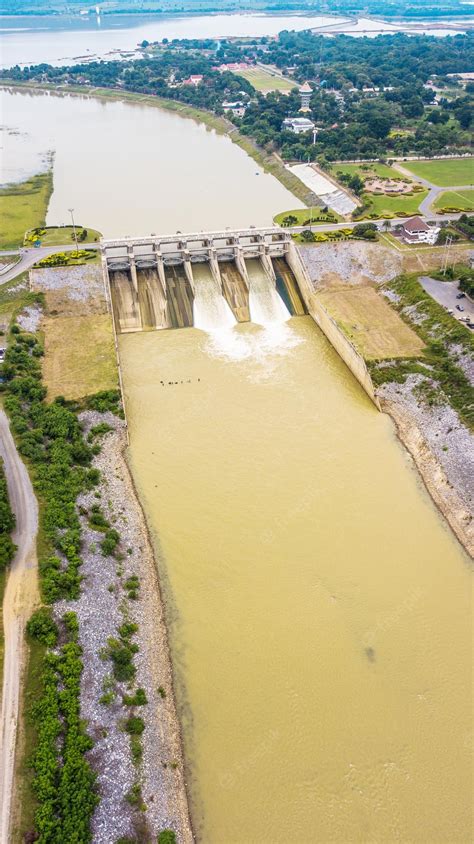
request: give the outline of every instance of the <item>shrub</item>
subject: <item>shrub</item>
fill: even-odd
[[[176,844],[176,835],[174,831],[170,829],[163,829],[159,834],[157,840],[157,844]]]
[[[131,716],[126,720],[124,727],[125,731],[130,735],[141,735],[145,729],[145,725],[143,719],[138,716]]]
[[[120,536],[118,532],[114,529],[110,529],[106,531],[104,540],[100,544],[101,549],[104,556],[110,556],[114,554],[117,546],[120,540]]]
[[[126,799],[129,804],[141,810],[141,811],[145,811],[146,807],[144,803],[141,790],[141,786],[139,782],[135,782],[132,786],[129,791],[126,795]]]
[[[105,518],[98,504],[92,506],[88,521],[91,528],[97,531],[105,533],[110,526],[110,524]]]
[[[53,618],[51,609],[48,607],[43,607],[36,610],[32,615],[26,625],[27,632],[29,636],[48,646],[53,647],[56,645],[58,637],[58,628]]]
[[[146,694],[143,688],[138,688],[134,695],[123,695],[122,701],[125,706],[136,706],[147,705],[148,701]]]
[[[130,681],[135,677],[136,669],[133,663],[133,655],[139,651],[138,645],[131,643],[127,643],[111,637],[108,640],[107,647],[104,652],[105,656],[112,661],[113,667],[113,673],[116,680],[121,681]]]

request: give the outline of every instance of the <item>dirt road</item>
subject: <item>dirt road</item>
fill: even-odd
[[[3,459],[11,506],[16,516],[16,527],[13,537],[18,549],[7,578],[3,606],[3,616],[5,647],[0,728],[0,844],[8,844],[11,813],[12,794],[22,669],[24,661],[24,630],[27,619],[39,601],[37,576],[36,539],[38,516],[37,504],[27,471],[17,452],[4,411],[0,409],[0,455]]]

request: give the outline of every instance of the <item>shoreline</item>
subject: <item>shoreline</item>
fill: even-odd
[[[127,452],[129,448],[129,435],[128,424],[123,433],[119,450],[127,475],[136,506],[140,514],[143,526],[143,534],[146,539],[147,551],[151,563],[150,572],[150,580],[154,582],[155,603],[159,606],[158,619],[158,626],[163,629],[159,632],[163,647],[163,663],[165,664],[171,691],[168,704],[169,716],[173,724],[177,743],[179,747],[179,759],[182,773],[180,785],[180,790],[184,791],[185,812],[181,814],[181,821],[185,834],[182,840],[187,841],[186,833],[189,833],[189,841],[194,843],[195,837],[190,808],[190,798],[186,776],[187,767],[182,730],[182,724],[178,712],[175,673],[170,643],[170,635],[166,618],[166,603],[160,577],[155,549],[145,511],[136,486]],[[156,618],[150,626],[155,628]]]
[[[291,193],[307,207],[320,204],[320,200],[292,173],[284,166],[274,153],[269,155],[250,138],[241,134],[236,126],[226,119],[207,111],[183,104],[179,101],[146,94],[125,91],[112,88],[95,88],[88,86],[74,86],[60,87],[43,83],[34,84],[11,81],[1,81],[0,90],[26,91],[32,93],[46,91],[58,96],[64,95],[90,97],[104,101],[131,102],[172,112],[183,118],[191,119],[212,129],[218,134],[226,136],[252,158],[266,173],[270,173]]]
[[[395,400],[381,396],[379,392],[379,397],[382,411],[388,415],[394,424],[397,438],[401,444],[411,456],[419,476],[425,488],[438,511],[449,527],[469,557],[474,560],[474,529],[472,515],[466,507],[456,486],[450,482],[441,462],[435,454],[410,412]]]
[[[84,526],[83,570],[85,585],[81,598],[74,604],[80,618],[80,637],[84,652],[84,674],[81,683],[81,711],[95,740],[91,755],[92,764],[98,775],[100,799],[92,820],[93,840],[99,844],[107,844],[121,835],[130,835],[136,823],[145,822],[155,834],[166,828],[174,829],[179,844],[193,844],[194,838],[191,822],[180,719],[177,712],[172,661],[161,586],[154,551],[145,516],[134,482],[127,456],[127,432],[125,422],[107,415],[107,422],[114,428],[103,438],[101,452],[93,461],[100,470],[102,500],[108,500],[107,514],[120,533],[123,547],[129,549],[122,564],[125,575],[136,572],[140,581],[140,597],[129,605],[130,620],[138,624],[136,639],[139,649],[135,657],[137,670],[136,683],[145,689],[148,703],[142,714],[145,724],[142,759],[137,768],[132,764],[128,744],[120,728],[121,710],[119,701],[122,690],[119,685],[117,701],[106,707],[97,701],[109,668],[100,658],[98,646],[104,646],[108,636],[113,635],[119,609],[117,592],[106,586],[113,574],[102,557],[102,567],[90,542],[96,535]],[[135,811],[123,798],[137,776],[141,782],[145,811]],[[85,433],[104,416],[87,410],[82,417]],[[88,496],[83,496],[80,503],[89,505]]]

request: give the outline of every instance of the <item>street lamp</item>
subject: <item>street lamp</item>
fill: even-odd
[[[74,238],[76,246],[76,252],[78,252],[78,245],[76,229],[73,212],[74,212],[74,208],[70,208],[68,209],[71,215],[71,217],[73,228]]]

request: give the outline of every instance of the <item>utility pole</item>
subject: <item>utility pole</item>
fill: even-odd
[[[74,238],[76,246],[76,252],[78,252],[78,245],[76,228],[73,214],[74,210],[73,208],[68,209],[71,215],[72,222],[73,228]]]

